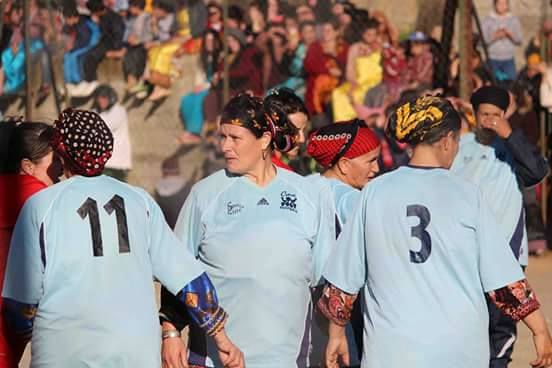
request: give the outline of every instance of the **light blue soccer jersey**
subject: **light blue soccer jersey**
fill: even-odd
[[[364,346],[362,368],[401,368],[408,367],[487,368],[489,363],[488,328],[488,314],[484,293],[525,278],[495,220],[476,187],[444,169],[424,169],[409,167],[402,167],[373,181],[363,190],[359,205],[345,227],[322,275],[330,282],[346,292],[356,293],[363,287],[364,325]]]
[[[226,326],[227,334],[244,353],[247,368],[275,368],[305,366],[308,347],[310,288],[320,283],[322,268],[335,243],[335,222],[331,194],[327,191],[312,185],[307,179],[286,170],[277,169],[277,176],[264,188],[257,186],[245,177],[233,176],[222,170],[201,181],[194,186],[179,216],[175,229],[176,233],[203,263],[211,280],[217,289],[219,300],[231,317]],[[207,362],[199,362],[208,366],[219,366],[217,352],[209,341]]]
[[[349,219],[351,218],[355,208],[358,204],[361,195],[361,191],[354,188],[335,178],[327,178],[319,174],[313,174],[306,177],[315,184],[329,187],[333,196],[335,211],[337,236],[339,234]],[[310,366],[323,366],[325,350],[327,343],[327,334],[322,331],[328,327],[322,327],[317,324],[315,319],[313,319],[312,328],[312,345],[310,359]],[[359,356],[352,326],[349,322],[346,329],[347,338],[349,347],[350,363],[351,366],[358,366],[360,363]]]
[[[348,219],[352,214],[360,198],[360,190],[358,190],[337,179],[331,178],[327,178],[319,174],[314,174],[307,177],[314,182],[319,182],[329,186],[333,195],[338,221],[341,227],[346,223]]]
[[[204,272],[202,267],[178,240],[166,223],[160,209],[146,192],[105,176],[90,178],[77,176],[35,194],[28,200],[18,219],[12,240],[2,296],[27,304],[38,304],[32,339],[32,367],[79,368],[140,368],[160,367],[160,333],[153,281],[154,276],[173,293],[177,293],[188,283]]]
[[[513,166],[514,159],[502,140],[496,139],[493,144],[489,146],[478,143],[473,133],[467,133],[461,137],[460,148],[451,170],[465,179],[479,186],[486,201],[495,215],[500,226],[510,243],[511,248],[521,264],[525,266],[528,264],[528,245],[522,195]]]

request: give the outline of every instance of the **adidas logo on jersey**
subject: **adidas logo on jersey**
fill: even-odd
[[[268,200],[265,198],[263,198],[258,201],[257,206],[268,206],[269,204]]]

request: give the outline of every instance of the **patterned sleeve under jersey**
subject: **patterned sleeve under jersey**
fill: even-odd
[[[519,321],[525,318],[530,314],[540,308],[540,305],[535,294],[526,280],[522,280],[488,293],[490,298],[501,311],[506,315],[510,317],[515,321]]]

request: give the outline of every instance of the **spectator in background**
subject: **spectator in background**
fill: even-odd
[[[228,28],[224,33],[227,40],[230,55],[223,62],[229,63],[229,78],[230,96],[234,96],[240,92],[245,91],[254,95],[259,96],[263,94],[263,89],[262,72],[259,61],[261,57],[259,51],[255,46],[247,45],[246,35],[242,31]],[[212,87],[205,99],[203,108],[206,124],[214,124],[222,111],[222,97],[223,87],[222,74],[223,66],[222,64],[213,76],[211,83]]]
[[[376,20],[371,19],[366,22],[357,25],[360,34],[362,34],[362,39],[349,48],[346,71],[346,82],[332,92],[332,97],[333,117],[335,121],[345,121],[354,119],[358,115],[353,105],[362,105],[367,92],[382,81],[382,71],[381,62],[382,58],[381,49],[378,37],[378,24]]]
[[[101,36],[99,26],[89,18],[79,14],[77,8],[73,4],[63,8],[63,13],[65,24],[63,31],[67,37],[67,41],[65,45],[64,64],[64,78],[68,92],[72,95],[75,87],[83,80],[83,61],[85,54],[97,45]]]
[[[218,70],[221,60],[222,48],[223,48],[219,33],[213,30],[207,30],[203,38],[200,56],[200,67],[196,69],[195,78],[195,85],[192,92],[184,96],[181,101],[180,108],[180,115],[184,124],[184,131],[179,138],[180,142],[186,144],[193,144],[201,142],[201,135],[204,121],[203,104],[205,98],[209,93],[213,77]]]
[[[127,182],[128,173],[132,166],[131,144],[128,127],[128,118],[126,109],[119,103],[116,91],[109,85],[104,84],[99,86],[95,92],[95,97],[93,110],[98,113],[105,122],[113,134],[114,142],[113,152],[111,157],[106,164],[103,173],[124,182]]]
[[[347,62],[347,55],[348,49],[347,45],[338,39],[338,24],[333,21],[322,24],[322,35],[320,41],[313,42],[308,49],[304,63],[304,69],[306,76],[307,87],[306,88],[305,101],[307,108],[311,115],[317,115],[323,113],[331,99],[331,93],[339,84],[342,79]]]
[[[494,9],[489,16],[485,17],[482,22],[482,26],[483,36],[489,48],[489,63],[498,81],[513,81],[516,77],[516,69],[514,57],[516,47],[522,46],[523,38],[522,29],[518,17],[510,13],[510,7],[509,0],[494,0]]]
[[[414,89],[431,89],[433,82],[433,56],[429,48],[428,37],[422,32],[418,31],[411,34],[408,39],[410,43],[410,55],[408,63],[408,76],[409,88]]]
[[[9,43],[9,47],[2,51],[1,56],[0,81],[0,94],[14,94],[22,88],[26,79],[25,66],[25,53],[23,27],[23,10],[21,2],[12,4],[8,14],[12,31],[11,37]],[[31,56],[44,48],[44,45],[40,39],[31,39],[30,46]]]
[[[263,85],[265,90],[268,90],[285,81],[289,76],[289,66],[291,59],[290,55],[288,53],[288,49],[286,33],[286,29],[281,26],[271,26],[267,33],[268,38],[267,40],[266,55],[270,61],[264,64],[263,77]]]
[[[148,82],[155,87],[148,99],[151,101],[157,101],[170,95],[171,80],[172,60],[175,54],[180,47],[180,44],[172,39],[176,29],[175,4],[172,0],[154,0],[153,7],[153,41],[146,43],[146,49],[148,49],[148,65],[149,73]]]
[[[126,44],[123,60],[123,70],[127,84],[127,90],[130,92],[138,91],[143,88],[142,77],[145,71],[147,56],[147,51],[144,45],[153,39],[151,19],[151,15],[144,11],[145,5],[145,0],[130,0],[128,11],[130,15],[127,21],[125,36],[124,40]]]
[[[522,89],[526,91],[532,99],[532,103],[531,104],[534,109],[538,111],[541,109],[540,100],[540,87],[543,77],[542,73],[546,70],[545,65],[542,64],[540,55],[537,53],[528,54],[526,61],[526,65],[520,72],[514,85],[519,89]]]
[[[207,21],[207,28],[214,30],[217,32],[222,32],[224,23],[223,20],[222,8],[218,3],[214,2],[209,2],[207,5],[207,12],[208,16]]]
[[[99,25],[101,33],[101,37],[98,44],[84,55],[84,62],[83,67],[84,81],[80,82],[73,90],[73,96],[78,97],[91,95],[98,85],[97,78],[97,69],[101,61],[113,51],[120,51],[123,47],[123,39],[125,31],[125,25],[121,16],[110,9],[104,6],[102,0],[88,0],[87,6],[92,15],[92,19]]]

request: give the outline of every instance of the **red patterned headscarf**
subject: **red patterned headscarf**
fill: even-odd
[[[365,126],[363,121],[356,119],[351,121],[335,123],[321,128],[311,134],[308,144],[307,149],[308,154],[312,157],[324,168],[329,168],[336,164],[340,158],[345,157],[351,159],[361,156],[377,149],[380,145],[380,141],[376,134],[369,128]]]
[[[113,136],[109,128],[100,116],[94,112],[82,110],[74,110],[69,108],[63,111],[54,124],[55,132],[52,141],[52,146],[56,152],[60,154],[63,158],[71,162],[76,174],[87,176],[96,176],[101,174],[105,165],[112,155],[114,140]]]

